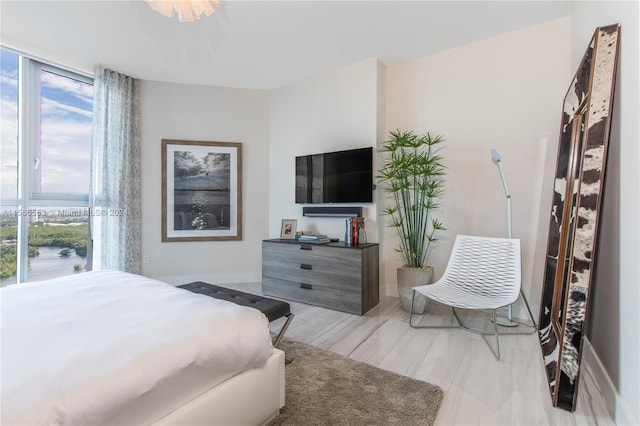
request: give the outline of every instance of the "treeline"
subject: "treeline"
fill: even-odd
[[[12,276],[16,273],[16,244],[10,245],[0,245],[0,277],[4,278]]]
[[[61,226],[48,226],[33,224],[29,226],[29,257],[33,257],[39,255],[38,247],[57,247],[74,249],[76,254],[83,257],[87,256],[87,244],[88,224]],[[4,278],[15,274],[16,270],[16,244],[4,244],[0,246],[0,276]],[[0,228],[0,240],[4,241],[17,239],[17,231],[16,226],[7,226],[3,224]]]

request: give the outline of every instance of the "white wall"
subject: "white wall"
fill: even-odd
[[[638,222],[640,215],[640,138],[639,119],[640,115],[639,96],[639,2],[610,2],[575,2],[572,6],[572,68],[576,69],[596,27],[618,23],[622,26],[618,65],[617,84],[614,98],[609,155],[607,164],[596,272],[592,285],[588,336],[614,387],[608,390],[605,383],[600,384],[607,400],[614,399],[613,414],[617,424],[640,424],[640,354],[639,343],[640,317],[638,311],[640,304],[639,278],[640,274],[640,228]],[[612,398],[608,397],[607,392],[613,392]]]
[[[148,256],[150,262],[143,265],[143,275],[176,284],[199,280],[215,283],[261,281],[261,240],[267,237],[267,212],[269,188],[268,139],[269,130],[268,93],[263,91],[221,88],[142,81],[140,99],[141,109],[142,204],[143,208],[142,247],[143,256]],[[241,241],[193,242],[161,243],[161,139],[238,142],[242,143],[243,181],[242,216],[243,237]]]
[[[269,238],[276,238],[280,236],[281,219],[297,219],[297,229],[325,234],[344,240],[344,219],[334,218],[307,218],[302,216],[302,205],[295,203],[295,156],[365,147],[375,147],[378,135],[379,94],[381,69],[377,60],[372,58],[336,70],[318,77],[292,84],[273,90],[270,95],[270,146],[269,159],[270,171],[269,194]],[[373,203],[348,205],[364,206],[365,223],[369,242],[377,242],[377,221],[375,199]]]
[[[490,150],[495,147],[502,155],[504,171],[512,197],[513,237],[521,239],[523,266],[523,287],[536,317],[539,304],[546,247],[548,216],[552,195],[551,187],[555,166],[562,102],[571,74],[569,67],[570,40],[568,18],[548,22],[425,57],[403,64],[387,68],[386,129],[404,128],[444,135],[446,141],[443,153],[447,167],[446,190],[443,207],[438,214],[448,229],[433,252],[429,263],[435,266],[435,279],[443,274],[456,234],[507,236],[506,200],[497,168],[491,161]],[[394,243],[387,245],[380,259],[387,265],[385,280],[389,294],[396,294],[395,270],[400,264],[399,256],[392,250],[398,240],[389,229],[384,238]]]

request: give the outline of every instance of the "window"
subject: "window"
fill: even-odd
[[[0,93],[2,105],[1,137],[0,230],[1,270],[0,285],[52,278],[86,270],[90,252],[88,241],[91,134],[93,89],[91,78],[39,62],[2,47],[0,61]]]

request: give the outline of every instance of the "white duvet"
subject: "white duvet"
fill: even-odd
[[[1,346],[1,425],[56,425],[136,424],[153,422],[235,374],[264,364],[272,351],[267,319],[260,311],[189,292],[155,280],[120,272],[89,272],[57,279],[7,287],[0,292]]]

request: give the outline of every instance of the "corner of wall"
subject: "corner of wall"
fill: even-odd
[[[377,62],[377,72],[376,115],[377,119],[376,124],[376,154],[377,148],[386,137],[386,84],[387,66],[379,60]],[[376,217],[380,218],[377,223],[377,230],[378,240],[380,247],[380,255],[384,254],[386,251],[386,244],[385,219],[382,213],[385,207],[384,198],[384,193],[380,188],[376,188],[375,194],[376,204]],[[379,282],[380,294],[385,295],[391,295],[387,289],[386,274],[386,265],[381,256],[379,267]],[[379,169],[378,161],[376,156],[374,163],[375,171]]]

